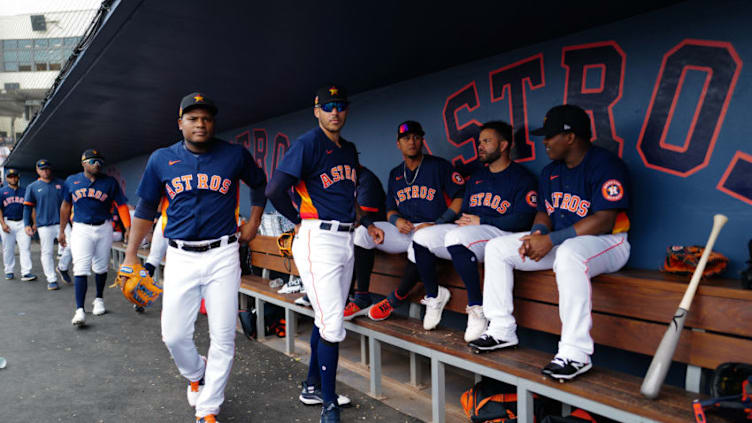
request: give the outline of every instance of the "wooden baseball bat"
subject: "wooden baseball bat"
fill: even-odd
[[[728,219],[723,214],[715,214],[713,227],[698,265],[694,272],[680,304],[659,345],[641,386],[641,394],[650,399],[655,399],[658,395],[672,361],[673,356],[681,334],[689,309],[710,254],[721,229]]]

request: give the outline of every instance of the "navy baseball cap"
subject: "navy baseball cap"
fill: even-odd
[[[417,122],[408,120],[400,124],[397,129],[397,137],[398,139],[407,135],[412,134],[418,135],[422,137],[426,134],[423,130],[421,125]]]
[[[5,169],[5,175],[6,177],[15,176],[19,176],[19,174],[17,170],[12,168],[8,169]]]
[[[548,111],[544,119],[543,127],[531,131],[531,135],[542,136],[549,138],[563,132],[572,132],[586,140],[590,140],[592,134],[591,129],[591,123],[589,115],[579,106],[566,104],[566,105],[555,106]]]
[[[49,161],[45,159],[41,159],[36,162],[36,168],[40,169],[44,169],[51,168],[51,165]]]
[[[323,104],[334,102],[342,102],[349,103],[347,96],[347,90],[343,87],[336,84],[327,84],[326,86],[319,88],[316,92],[316,96],[314,102],[314,106],[317,107]]]
[[[182,98],[180,105],[179,113],[179,117],[182,117],[184,113],[192,109],[197,108],[202,108],[206,109],[213,115],[217,114],[218,110],[214,102],[201,93],[199,92],[194,92],[189,94]]]
[[[81,157],[82,162],[89,159],[99,159],[104,161],[104,157],[98,150],[94,149],[88,149],[83,152],[83,153]]]

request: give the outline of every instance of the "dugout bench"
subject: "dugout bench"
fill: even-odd
[[[411,385],[417,386],[421,378],[418,355],[430,359],[432,411],[432,422],[445,422],[445,365],[453,366],[517,386],[519,422],[533,422],[533,393],[619,421],[632,422],[694,422],[691,406],[692,399],[704,397],[698,393],[703,368],[712,369],[724,362],[734,361],[749,362],[752,352],[752,291],[740,289],[740,282],[730,280],[710,280],[701,282],[673,360],[687,364],[685,389],[664,385],[657,400],[646,400],[639,392],[642,378],[598,366],[571,382],[561,383],[543,377],[539,371],[551,358],[551,354],[523,347],[474,355],[463,339],[463,331],[440,327],[433,331],[423,331],[419,302],[423,294],[422,284],[418,284],[409,295],[410,307],[409,317],[394,315],[385,321],[375,322],[363,316],[344,323],[347,330],[360,335],[361,362],[370,366],[370,395],[381,398],[381,344],[385,343],[409,351]],[[593,279],[592,336],[597,344],[648,355],[653,354],[686,288],[687,279],[655,271],[625,270],[616,273],[601,275]],[[279,294],[268,285],[269,270],[297,275],[295,263],[280,256],[275,237],[259,236],[250,244],[252,264],[264,270],[261,276],[243,276],[240,289],[242,306],[246,306],[249,296],[256,300],[258,334],[264,334],[264,303],[272,303],[285,309],[286,326],[285,353],[294,354],[298,314],[313,316],[313,309],[293,304],[301,294]],[[552,271],[515,272],[515,315],[518,326],[558,335],[560,330],[557,302],[559,297]],[[371,292],[386,295],[397,287],[406,262],[403,255],[390,255],[377,252],[371,283]],[[452,297],[445,310],[464,314],[467,298],[464,286],[449,262],[439,260],[439,283],[452,291]],[[113,265],[117,267],[124,257],[125,245],[116,242],[113,246]],[[149,250],[139,250],[139,257],[145,259]],[[709,422],[721,421],[708,414]]]

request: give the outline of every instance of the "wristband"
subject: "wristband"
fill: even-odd
[[[533,226],[530,230],[531,235],[532,234],[537,231],[540,231],[541,234],[544,235],[548,234],[550,231],[549,227],[541,223],[540,223],[533,225]]]
[[[433,223],[438,224],[442,224],[454,221],[457,215],[456,211],[455,213],[451,208],[447,208],[443,214]]]
[[[368,228],[374,222],[367,216],[363,216],[360,220],[360,225],[366,227],[364,228]]]
[[[396,224],[397,220],[401,218],[401,216],[399,214],[395,213],[390,216],[388,220],[392,225],[396,226]]]
[[[567,239],[576,237],[577,235],[576,231],[573,226],[569,226],[569,227],[556,231],[550,233],[549,236],[551,240],[553,245],[558,245],[562,243]]]

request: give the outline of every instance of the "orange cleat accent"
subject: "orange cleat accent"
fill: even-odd
[[[384,320],[388,318],[394,310],[390,302],[386,298],[378,303],[370,307],[368,314],[369,318],[376,321]]]

